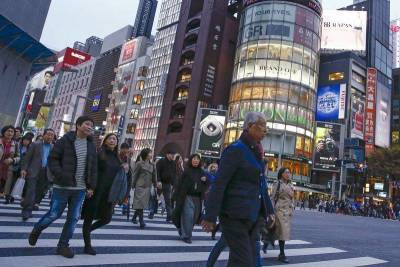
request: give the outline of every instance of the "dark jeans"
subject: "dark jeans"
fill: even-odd
[[[64,224],[62,232],[59,240],[58,247],[69,247],[69,241],[72,237],[77,223],[79,219],[82,205],[86,194],[86,190],[72,190],[66,189],[54,188],[52,197],[51,201],[50,210],[35,224],[34,229],[38,231],[41,231],[45,229],[54,221],[61,217],[63,212],[68,204],[68,211],[66,221]]]
[[[38,190],[38,186],[40,186],[38,183],[39,180],[43,179],[43,175],[45,180],[47,180],[46,173],[46,168],[42,168],[39,172],[38,176],[36,177],[30,177],[25,179],[25,186],[24,188],[25,192],[24,199],[21,204],[22,208],[22,217],[26,217],[26,218],[31,216],[34,204],[36,203],[37,195],[37,194],[41,192]]]
[[[162,192],[164,197],[167,214],[167,220],[170,220],[171,218],[172,210],[171,201],[171,197],[172,185],[167,183],[162,183]]]
[[[255,223],[249,220],[237,219],[232,219],[221,215],[220,221],[224,238],[230,250],[228,263],[228,267],[254,267],[259,265],[260,253],[260,243],[259,245],[260,228],[262,224],[262,220],[260,217]]]
[[[220,255],[225,249],[228,246],[224,238],[224,237],[223,233],[220,238],[211,251],[207,262],[206,267],[213,267],[217,261]],[[256,244],[257,256],[257,267],[262,267],[262,261],[260,253],[260,243],[258,240]]]

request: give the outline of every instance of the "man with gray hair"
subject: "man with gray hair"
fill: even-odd
[[[202,224],[204,230],[208,232],[214,230],[217,217],[219,217],[223,235],[230,249],[228,266],[235,266],[251,267],[258,266],[260,263],[257,258],[257,252],[256,245],[259,239],[260,228],[262,224],[268,217],[274,221],[274,213],[272,203],[268,195],[268,189],[264,174],[265,170],[264,157],[261,142],[267,133],[266,120],[263,113],[255,112],[250,112],[246,114],[242,134],[238,140],[227,147],[223,152],[215,181],[211,188],[206,204],[205,214]]]

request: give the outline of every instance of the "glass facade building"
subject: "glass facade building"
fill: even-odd
[[[309,182],[310,178],[312,152],[315,122],[315,99],[318,79],[319,65],[319,54],[321,39],[321,5],[316,1],[303,1],[315,3],[314,9],[309,5],[294,3],[297,1],[252,1],[252,4],[244,5],[240,26],[229,104],[229,112],[225,136],[225,144],[229,144],[238,138],[241,133],[245,114],[250,111],[256,111],[263,112],[266,116],[269,133],[262,143],[269,161],[268,166],[269,177],[274,177],[281,166],[290,168],[293,174],[293,179],[298,181]]]

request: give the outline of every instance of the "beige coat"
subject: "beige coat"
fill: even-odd
[[[157,180],[156,175],[156,168],[154,164],[150,162],[144,161],[140,161],[135,164],[135,166],[132,177],[132,188],[134,188],[133,209],[147,209],[149,206],[149,202],[151,195],[151,191],[152,185],[155,185]]]
[[[291,223],[294,210],[294,187],[290,182],[286,184],[282,181],[275,184],[273,188],[272,195],[271,199],[274,205],[275,212],[276,218],[276,237],[278,240],[282,240],[286,241],[290,240],[291,232]],[[279,194],[277,196],[277,189],[280,182]],[[276,200],[276,205],[274,204]],[[278,199],[275,198],[278,196]]]

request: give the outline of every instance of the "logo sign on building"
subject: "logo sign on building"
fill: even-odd
[[[364,98],[359,94],[354,94],[356,93],[352,94],[351,113],[351,138],[355,138],[364,139],[365,111],[365,98]]]
[[[68,47],[62,51],[58,54],[58,62],[55,66],[54,69],[54,73],[58,73],[59,71],[67,69],[71,69],[71,68],[87,61],[91,59],[91,55],[85,53]]]
[[[99,111],[100,103],[102,95],[103,94],[99,94],[94,96],[92,104],[91,109],[92,112],[96,112]]]
[[[137,52],[138,48],[138,40],[136,39],[134,39],[127,42],[123,45],[119,61],[119,65],[121,65],[127,63],[136,59]]]
[[[391,93],[390,89],[384,86],[378,82],[377,84],[376,97],[376,117],[375,140],[375,145],[381,147],[390,147],[390,130],[391,108]]]
[[[323,22],[321,44],[321,49],[331,50],[335,50],[358,51],[365,52],[366,48],[367,17],[367,11],[358,11],[336,10],[324,10],[323,15]]]
[[[197,145],[196,152],[204,156],[208,157],[219,158],[220,156],[221,147],[223,143],[224,135],[224,128],[227,111],[223,110],[209,109],[204,108],[200,110],[200,121],[198,139]]]
[[[316,112],[316,120],[321,121],[335,120],[340,119],[344,119],[345,115],[346,103],[346,84],[335,84],[337,85],[321,86],[318,89],[317,95]]]
[[[315,0],[287,0],[284,2],[290,2],[302,5],[309,8],[313,10],[320,15],[321,15],[322,11],[322,6],[319,1]],[[244,0],[243,3],[243,7],[248,7],[248,6],[262,2],[266,2],[271,0]]]
[[[367,73],[367,91],[366,95],[365,130],[365,134],[364,136],[366,144],[365,145],[366,155],[370,154],[374,150],[375,134],[375,130],[376,98],[377,76],[377,70],[374,68],[368,68]]]
[[[314,164],[314,168],[316,169],[332,171],[338,171],[339,168],[336,164],[336,162],[339,158],[339,150],[341,131],[341,124],[326,123],[322,122],[317,122],[316,132],[315,139]]]

